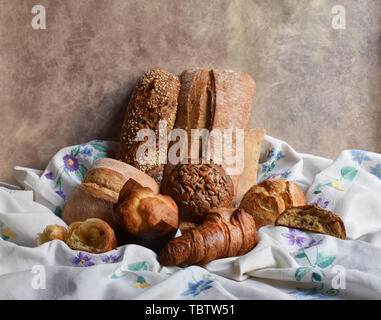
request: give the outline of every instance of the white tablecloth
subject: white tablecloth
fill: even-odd
[[[344,221],[347,231],[347,240],[342,240],[329,236],[281,227],[265,226],[258,231],[260,241],[252,251],[243,256],[216,260],[202,267],[192,266],[185,268],[160,266],[155,252],[141,246],[126,245],[104,254],[93,254],[72,250],[61,241],[55,240],[35,248],[34,243],[37,233],[42,231],[48,224],[66,225],[59,217],[62,207],[93,162],[102,157],[113,156],[117,143],[97,140],[84,144],[65,148],[56,153],[44,171],[18,167],[14,167],[14,174],[23,190],[0,187],[0,299],[381,299],[381,155],[357,150],[343,150],[335,161],[307,154],[298,153],[284,142],[266,135],[259,168],[259,181],[272,177],[289,179],[305,191],[308,203],[316,203],[339,215]]]

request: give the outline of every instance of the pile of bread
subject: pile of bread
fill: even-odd
[[[157,252],[159,260],[163,265],[201,265],[219,258],[243,255],[253,249],[258,241],[257,230],[264,225],[280,225],[327,234],[345,239],[345,226],[338,216],[319,207],[307,205],[303,192],[294,184],[286,180],[270,179],[257,184],[257,170],[265,129],[249,129],[249,118],[256,84],[248,74],[227,70],[194,69],[184,71],[179,77],[162,70],[150,70],[139,80],[130,98],[121,132],[119,148],[115,159],[107,158],[96,161],[65,205],[61,218],[68,224],[68,228],[56,225],[47,226],[35,241],[37,245],[56,239],[62,240],[72,249],[98,253],[106,252],[121,245],[133,243],[147,247]],[[176,128],[185,130],[190,138],[191,129],[243,129],[245,133],[244,148],[244,169],[241,175],[226,175],[226,166],[201,160],[197,163],[161,164],[156,156],[151,163],[140,164],[135,153],[144,141],[137,141],[136,136],[140,129],[149,129],[159,134],[159,120],[167,121],[167,133]],[[183,156],[190,161],[193,149],[189,148],[188,154]],[[157,144],[157,155],[163,146]],[[179,229],[181,235],[175,236]]]

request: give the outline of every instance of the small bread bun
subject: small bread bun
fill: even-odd
[[[222,166],[213,163],[207,164],[202,162],[198,164],[179,164],[175,166],[168,177],[162,182],[162,192],[172,197],[176,202],[180,211],[180,220],[200,223],[203,221],[205,213],[212,209],[221,207],[232,208],[234,195],[234,186],[231,178],[225,172]]]
[[[109,158],[97,160],[86,174],[81,184],[77,186],[75,190],[63,209],[62,218],[67,224],[78,221],[83,221],[89,218],[98,218],[104,220],[112,226],[114,225],[113,216],[113,206],[117,203],[120,190],[128,179],[133,178],[143,185],[148,187],[155,192],[159,192],[159,187],[155,181],[149,176],[135,168],[127,164],[117,160]]]
[[[54,240],[60,240],[64,241],[65,239],[66,232],[66,228],[62,226],[58,225],[48,225],[42,233],[39,233],[34,245],[38,246],[44,243]]]
[[[276,226],[284,226],[292,228],[305,230],[307,231],[330,235],[342,239],[346,239],[346,233],[345,226],[341,218],[329,211],[323,209],[323,208],[312,205],[307,205],[305,206],[290,208],[284,211],[277,219],[275,223]]]
[[[269,179],[263,181],[257,185],[252,186],[243,197],[239,207],[243,209],[254,217],[257,228],[258,229],[263,226],[268,225],[274,225],[275,221],[282,212],[286,209],[297,206],[301,206],[306,204],[305,196],[300,188],[294,184],[284,179]]]
[[[118,244],[116,238],[114,230],[104,221],[100,219],[96,218],[90,218],[83,222],[73,222],[68,228],[65,239],[66,244],[71,248],[75,250],[79,250],[86,251],[92,253],[101,253],[106,252],[112,250],[116,248]]]
[[[153,250],[159,250],[177,231],[179,224],[179,217],[178,208],[174,200],[168,196],[154,193],[150,188],[141,186],[139,183],[132,179],[129,179],[120,191],[118,203],[115,209],[114,216],[117,223],[117,229],[119,233],[121,241],[128,243],[135,243],[149,248]]]

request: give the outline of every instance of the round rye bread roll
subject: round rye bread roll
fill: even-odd
[[[199,164],[179,164],[175,166],[171,172],[162,183],[162,193],[171,196],[178,205],[180,214],[180,220],[185,221],[191,221],[199,223],[203,221],[205,213],[212,209],[223,207],[229,208],[233,205],[234,187],[232,180],[225,172],[222,166],[212,163],[202,163],[201,160]]]
[[[263,181],[260,183],[251,187],[242,198],[239,208],[243,209],[254,217],[257,228],[258,229],[263,226],[268,225],[274,225],[277,218],[283,211],[289,208],[305,205],[306,201],[304,194],[300,188],[294,184],[284,179],[269,179]]]

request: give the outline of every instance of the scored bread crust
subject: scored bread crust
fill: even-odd
[[[292,228],[305,230],[307,231],[331,235],[341,239],[346,239],[346,231],[344,223],[339,216],[329,211],[317,206],[311,205],[307,205],[285,210],[276,220],[275,225],[280,226],[284,226]]]
[[[263,226],[268,225],[273,225],[280,214],[286,209],[292,207],[305,205],[306,201],[305,197],[301,189],[291,182],[284,179],[269,179],[263,181],[257,185],[252,186],[243,197],[239,207],[243,209],[254,217],[258,229]]]

